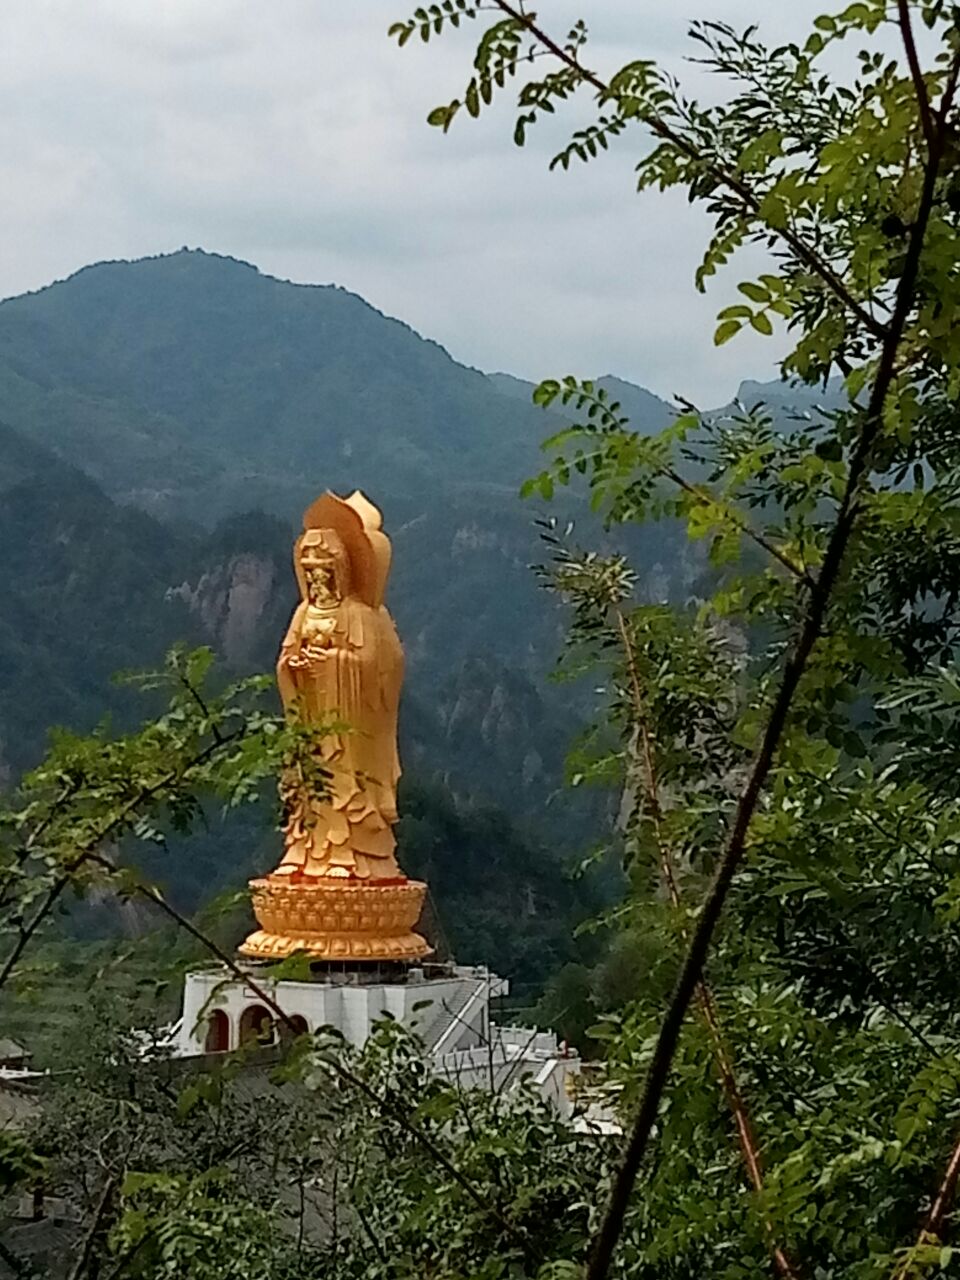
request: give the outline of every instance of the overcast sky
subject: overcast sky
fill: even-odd
[[[513,147],[510,110],[455,127],[446,138],[424,124],[427,109],[458,94],[467,75],[475,26],[426,48],[413,41],[401,52],[384,34],[417,0],[49,0],[4,0],[0,68],[0,296],[37,288],[96,260],[149,255],[189,245],[240,257],[273,274],[300,282],[340,283],[444,345],[463,362],[534,378],[568,371],[618,374],[668,397],[678,392],[710,405],[727,399],[742,377],[770,378],[780,341],[751,334],[717,351],[712,346],[713,319],[748,266],[703,298],[695,292],[691,277],[704,243],[705,225],[679,196],[633,193],[634,142],[589,167],[550,174],[546,163],[558,135],[534,132],[526,150]],[[582,13],[593,32],[592,62],[606,73],[634,56],[656,57],[682,73],[687,19],[704,15],[760,24],[774,42],[803,33],[826,4],[800,0],[543,0],[538,9],[543,24],[561,33]],[[571,128],[590,119],[586,98],[563,121]]]

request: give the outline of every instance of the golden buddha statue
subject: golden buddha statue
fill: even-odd
[[[250,882],[260,929],[241,946],[242,954],[269,959],[302,950],[327,959],[412,959],[430,950],[412,930],[420,911],[426,886],[406,879],[395,860],[396,788],[400,773],[397,745],[397,715],[404,659],[394,624],[382,601],[392,555],[379,510],[358,491],[346,499],[325,493],[304,514],[304,530],[294,546],[294,565],[301,597],[283,641],[277,667],[278,686],[287,715],[319,730],[315,756],[322,787],[297,768],[289,770],[279,783],[285,811],[283,852],[279,866],[268,877]]]
[[[285,779],[282,788],[287,809],[284,856],[274,876],[396,879],[401,874],[395,860],[396,787],[400,772],[397,745],[397,716],[404,657],[391,617],[381,602],[390,559],[389,543],[379,528],[380,513],[359,494],[346,501],[326,494],[305,513],[305,530],[295,545],[295,565],[301,596],[280,652],[276,676],[287,713],[318,725],[336,718],[348,725],[347,732],[325,734],[319,742],[319,763],[328,774],[328,794],[318,798],[294,778]]]

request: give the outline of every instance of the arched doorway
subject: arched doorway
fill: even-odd
[[[308,1034],[309,1028],[307,1020],[302,1014],[290,1014],[288,1022],[281,1023],[279,1027],[281,1038],[287,1044],[299,1036]]]
[[[220,1053],[228,1051],[230,1046],[230,1029],[229,1020],[224,1010],[212,1010],[208,1017],[204,1046],[204,1053]]]
[[[251,1005],[246,1008],[240,1018],[239,1031],[239,1041],[242,1046],[270,1045],[274,1043],[275,1038],[273,1017],[263,1005]]]

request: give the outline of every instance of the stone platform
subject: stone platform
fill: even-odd
[[[573,1081],[580,1071],[580,1059],[548,1032],[496,1025],[491,1016],[491,1001],[510,992],[508,982],[483,968],[435,964],[412,966],[401,964],[324,966],[313,981],[268,980],[261,965],[249,963],[250,975],[306,1034],[327,1026],[337,1029],[353,1046],[363,1046],[376,1021],[389,1014],[420,1036],[430,1068],[460,1086],[503,1090],[528,1079],[563,1115],[570,1112]],[[249,1045],[269,1047],[281,1038],[259,995],[222,966],[194,970],[186,975],[183,1017],[172,1031],[171,1048],[175,1057],[197,1059]]]
[[[401,965],[326,967],[315,980],[270,980],[256,963],[250,965],[251,978],[307,1033],[329,1025],[337,1030],[352,1044],[360,1046],[367,1040],[374,1022],[388,1014],[417,1032],[429,1050],[481,1045],[489,1031],[489,1000],[508,992],[508,983],[485,969],[438,965],[420,968]],[[273,1018],[255,991],[237,981],[225,967],[198,969],[186,974],[183,1013],[178,1038],[178,1052],[188,1054],[236,1049],[246,1040],[274,1038]]]

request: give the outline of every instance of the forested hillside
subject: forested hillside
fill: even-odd
[[[0,402],[8,429],[0,440],[5,560],[0,568],[9,604],[0,635],[0,740],[8,769],[34,758],[48,724],[88,725],[126,700],[108,684],[112,670],[156,661],[174,638],[211,643],[235,670],[270,668],[294,597],[289,544],[302,508],[319,490],[363,488],[383,507],[395,550],[390,599],[408,654],[404,723],[405,757],[420,773],[444,779],[461,795],[493,799],[523,823],[541,829],[548,800],[561,782],[564,745],[577,723],[577,701],[552,692],[546,680],[559,646],[562,622],[528,570],[541,555],[532,508],[516,501],[519,484],[535,468],[546,421],[520,380],[486,375],[456,363],[439,347],[340,288],[286,284],[232,259],[185,250],[170,256],[89,267],[62,283],[0,304]],[[639,549],[654,590],[689,585],[698,563],[683,539],[654,530]],[[670,416],[668,407],[641,389],[627,387],[654,431]]]
[[[590,691],[548,681],[564,629],[555,601],[539,590],[529,564],[542,558],[533,505],[518,502],[520,483],[539,466],[539,442],[551,423],[531,402],[532,384],[505,374],[482,375],[343,289],[285,284],[227,257],[184,251],[165,257],[94,265],[47,289],[0,303],[0,545],[0,583],[6,605],[0,617],[0,775],[8,781],[39,756],[51,725],[88,729],[108,715],[122,728],[151,708],[111,677],[116,671],[156,664],[174,642],[212,645],[229,673],[270,670],[295,597],[290,544],[302,509],[322,488],[363,488],[383,507],[396,552],[389,599],[404,641],[409,666],[401,720],[401,752],[417,814],[400,826],[401,845],[412,867],[428,869],[461,951],[478,960],[497,927],[493,897],[514,892],[531,906],[526,931],[540,941],[519,946],[517,961],[545,972],[574,910],[559,870],[565,857],[592,844],[610,822],[615,798],[595,792],[562,793],[565,757]],[[236,884],[272,857],[268,819],[263,814],[174,843],[150,868],[187,909]],[[685,597],[702,575],[703,554],[671,525],[628,532],[626,544],[640,570],[641,598]],[[654,433],[671,421],[671,407],[640,387],[607,377],[599,381],[642,431]],[[503,813],[499,843],[515,850],[514,867],[499,848],[488,857],[501,868],[465,914],[461,885],[483,874],[478,832],[490,833],[496,807]],[[592,546],[610,545],[601,527],[569,499],[551,505]],[[448,870],[428,832],[457,835]],[[539,868],[540,898],[523,887],[523,861]],[[744,394],[776,400],[776,389],[753,385]],[[531,921],[539,913],[553,922],[546,937]],[[553,849],[553,868],[535,851]]]
[[[562,633],[562,620],[528,568],[541,554],[532,510],[517,501],[518,485],[536,466],[544,416],[530,405],[529,387],[459,366],[440,348],[341,289],[285,285],[231,259],[184,251],[166,258],[94,266],[47,290],[0,304],[0,590],[0,776],[6,784],[39,757],[52,726],[88,730],[106,717],[123,729],[153,711],[150,700],[111,679],[116,672],[158,664],[171,644],[212,645],[226,674],[270,670],[295,599],[290,546],[302,507],[324,488],[363,488],[383,506],[396,551],[390,601],[405,643],[409,670],[401,723],[405,816],[399,831],[402,858],[435,885],[435,926],[463,959],[481,961],[496,943],[504,972],[540,981],[570,954],[571,928],[590,900],[564,883],[563,860],[609,821],[610,801],[599,794],[559,807],[565,752],[578,723],[577,699],[547,681]],[[211,826],[148,857],[146,869],[189,911],[273,861],[272,815],[259,809]],[[137,915],[89,909],[77,924],[83,931],[138,927]],[[523,929],[503,937],[502,907],[522,901]]]
[[[296,512],[320,485],[336,489],[362,482],[386,499],[410,498],[427,510],[431,491],[454,486],[513,495],[515,481],[533,466],[541,433],[537,411],[494,393],[484,374],[457,364],[439,347],[340,288],[293,285],[262,275],[252,266],[203,252],[186,252],[130,263],[101,263],[41,292],[9,300],[0,305],[0,391],[8,422],[90,473],[112,495],[165,515],[209,522],[229,513],[259,507]]]

